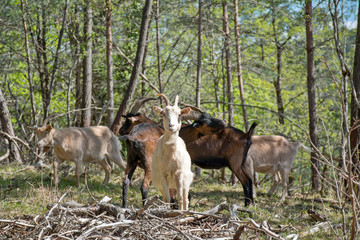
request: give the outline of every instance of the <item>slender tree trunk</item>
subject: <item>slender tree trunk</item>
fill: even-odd
[[[360,99],[360,5],[359,3],[358,20],[356,37],[355,46],[355,51],[354,58],[352,90],[351,99],[351,128],[350,137],[351,151],[353,155],[352,160],[354,165],[358,165],[359,157],[359,152],[360,132],[358,127],[360,119],[360,113],[359,109]]]
[[[109,127],[110,127],[113,121],[114,117],[113,118],[114,113],[113,109],[114,105],[113,81],[113,67],[112,46],[112,21],[111,17],[112,11],[112,5],[111,0],[106,0],[106,7],[107,11],[106,20],[106,35],[107,41],[106,45],[107,61],[107,89],[108,97],[107,95],[108,107],[108,112],[107,123]]]
[[[161,68],[161,63],[160,44],[160,34],[159,27],[160,5],[160,0],[157,0],[156,3],[156,14],[155,18],[156,22],[156,42],[157,60],[158,79],[158,84],[160,92],[162,93],[162,87]],[[160,98],[160,103],[162,106],[162,98]]]
[[[66,0],[62,22],[62,26],[60,30],[59,35],[58,42],[54,59],[54,62],[52,66],[52,72],[49,85],[48,91],[48,95],[46,99],[46,114],[48,117],[50,110],[50,104],[52,96],[52,93],[54,88],[55,74],[57,70],[57,67],[60,50],[61,46],[63,33],[64,33],[65,25],[67,17],[67,13],[69,0]]]
[[[278,36],[276,26],[277,17],[276,8],[274,5],[273,11],[273,15],[272,22],[275,40],[275,42],[277,53],[277,77],[274,83],[275,88],[276,92],[277,103],[279,116],[279,120],[280,124],[284,124],[284,110],[282,97],[281,90],[281,84],[282,78],[281,80],[282,62],[282,53],[283,45],[279,43]]]
[[[75,53],[74,51],[76,67],[75,72],[75,109],[80,109],[82,105],[82,80],[82,68],[83,64],[81,60],[81,44],[82,40],[80,36],[80,15],[79,17],[80,12],[77,5],[75,5],[75,11],[74,32],[75,40],[74,38]],[[81,112],[76,110],[74,120],[74,125],[78,127],[81,125]]]
[[[3,131],[11,136],[15,136],[13,128],[11,121],[10,115],[5,98],[4,98],[1,88],[0,90],[0,119],[1,127]],[[13,142],[9,141],[10,147],[10,161],[15,161],[19,163],[22,163],[22,159],[19,150]]]
[[[75,4],[74,11],[73,30],[73,34],[71,34],[70,39],[70,43],[73,50],[75,69],[75,109],[80,109],[82,105],[82,95],[81,78],[81,74],[83,62],[81,60],[81,45],[80,28],[79,24],[80,20],[79,16],[80,12],[77,4]],[[74,126],[79,127],[80,127],[81,123],[81,113],[80,111],[76,111],[74,115],[73,124]]]
[[[200,108],[201,96],[200,98],[201,80],[201,75],[202,55],[202,0],[199,0],[199,8],[198,31],[198,38],[197,57],[197,69],[196,88],[196,106]]]
[[[37,63],[38,67],[41,90],[42,99],[44,116],[43,115],[43,120],[47,119],[48,115],[47,108],[47,99],[49,95],[49,76],[48,67],[47,54],[46,37],[45,39],[47,28],[47,18],[45,8],[46,8],[42,2],[38,2],[37,8],[38,14],[37,13],[36,33],[37,37],[36,42],[36,49]]]
[[[127,90],[119,108],[115,119],[111,127],[111,131],[112,130],[116,136],[117,135],[120,127],[121,116],[125,114],[128,106],[134,94],[138,80],[138,77],[141,71],[142,62],[144,61],[144,52],[146,44],[146,40],[149,22],[150,22],[150,17],[152,6],[152,0],[146,0],[145,5],[143,10],[141,27],[136,56],[134,67],[132,73]]]
[[[359,126],[360,116],[359,106],[360,98],[360,3],[359,6],[358,12],[357,27],[355,46],[354,62],[353,71],[353,76],[352,78],[353,82],[351,100],[351,124],[350,141],[351,153],[353,153],[352,157],[352,161],[354,166],[359,166],[359,142],[360,134],[358,126]],[[355,207],[354,200],[355,196],[352,191],[352,203],[353,215],[351,235],[351,239],[356,239],[357,232],[358,226],[356,209]],[[354,173],[354,177],[358,178],[359,170],[355,169]],[[351,173],[349,170],[349,180],[351,180]]]
[[[316,98],[316,83],[314,75],[314,48],[313,44],[312,21],[312,1],[307,1],[305,8],[306,26],[306,39],[307,61],[307,82],[308,94],[309,116],[309,121],[310,139],[313,145],[316,149],[318,146],[318,138],[317,121]],[[320,191],[321,186],[320,169],[320,165],[317,159],[318,159],[317,153],[314,150],[311,154],[311,164],[312,162],[311,170],[312,188],[316,191]]]
[[[234,114],[233,109],[233,89],[231,71],[232,65],[231,67],[230,52],[230,43],[229,45],[230,37],[229,29],[228,12],[227,8],[228,4],[226,0],[223,3],[223,22],[224,40],[225,44],[224,45],[225,49],[226,69],[227,89],[228,109],[228,123],[229,127],[234,125],[233,114]],[[231,177],[231,182],[233,185],[237,183],[237,179],[235,175],[232,172]]]
[[[85,127],[91,125],[91,110],[92,88],[92,36],[91,38],[92,32],[92,10],[91,1],[86,2],[84,32],[86,47],[86,54],[84,58],[84,62],[83,89],[83,108],[85,109],[82,113],[82,121],[81,126]]]
[[[22,16],[23,25],[24,29],[25,43],[26,52],[27,72],[27,77],[29,84],[30,97],[31,109],[31,125],[34,125],[36,122],[36,111],[34,101],[34,88],[32,79],[31,68],[31,58],[29,42],[27,26],[26,17],[26,12],[24,9],[24,4],[23,0],[21,0],[21,9],[23,13]]]
[[[228,22],[228,13],[227,8],[228,4],[226,0],[223,3],[223,25],[225,48],[226,70],[227,84],[227,88],[228,108],[228,123],[229,127],[234,125],[233,118],[233,88],[232,81],[231,70],[230,49],[229,38],[230,38]]]
[[[201,68],[202,62],[202,0],[199,0],[199,12],[198,17],[199,15],[198,24],[198,37],[197,56],[197,69],[196,88],[196,107],[200,108],[201,98],[200,94],[201,84],[201,76],[202,72]],[[197,167],[195,169],[195,174],[198,178],[201,174],[201,168]]]
[[[243,117],[245,130],[247,131],[248,129],[248,124],[247,113],[245,103],[244,91],[243,86],[242,70],[241,55],[241,49],[239,41],[239,28],[238,17],[239,19],[238,12],[238,0],[234,0],[235,12],[234,20],[235,26],[236,49],[237,59],[237,75],[239,84],[240,98],[241,100]]]

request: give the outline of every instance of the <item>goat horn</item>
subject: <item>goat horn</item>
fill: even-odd
[[[131,108],[130,113],[135,114],[136,114],[142,105],[146,102],[150,100],[156,100],[156,98],[152,98],[148,97],[149,98],[144,98],[136,99],[134,102],[132,107]]]
[[[177,95],[176,94],[174,106],[177,106],[178,104],[179,96]]]
[[[204,113],[201,109],[195,106],[185,103],[182,102],[180,103],[186,107],[190,107],[192,110],[202,113]]]
[[[189,114],[183,115],[182,114],[181,119],[186,121],[189,120],[199,120],[202,113],[200,112],[195,111],[191,111]]]
[[[155,96],[160,96],[164,98],[168,107],[169,106],[171,105],[169,100],[164,94],[160,93],[159,93]]]

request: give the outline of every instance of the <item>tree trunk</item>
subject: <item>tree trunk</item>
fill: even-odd
[[[24,9],[24,4],[23,0],[21,0],[21,11],[23,12],[22,17],[23,25],[24,29],[25,43],[26,52],[27,72],[27,79],[29,83],[30,100],[31,106],[31,121],[30,125],[35,125],[36,121],[36,111],[34,101],[34,90],[32,78],[31,69],[31,56],[29,42],[27,26],[26,17],[26,12]]]
[[[223,21],[224,41],[226,65],[227,88],[228,108],[228,123],[229,127],[234,125],[233,120],[233,90],[232,81],[231,70],[230,49],[229,38],[230,38],[228,22],[228,15],[227,8],[228,4],[226,0],[223,3]]]
[[[280,124],[284,124],[284,110],[282,97],[281,90],[281,84],[282,78],[281,80],[282,60],[282,56],[281,58],[283,46],[284,45],[279,42],[278,37],[276,26],[277,15],[276,11],[276,7],[274,5],[273,10],[273,15],[272,22],[274,34],[275,42],[277,53],[277,77],[274,83],[275,88],[276,92],[277,104],[278,107],[279,121]]]
[[[91,110],[92,88],[92,36],[91,38],[92,30],[92,10],[91,3],[89,0],[86,4],[85,15],[84,34],[85,38],[86,50],[86,55],[84,56],[84,60],[83,65],[84,63],[83,86],[83,108],[85,109],[82,113],[82,119],[81,126],[86,127],[91,125]]]
[[[307,81],[308,95],[309,117],[309,121],[310,139],[313,145],[316,149],[318,146],[318,140],[317,121],[316,98],[316,83],[314,75],[314,48],[313,44],[312,21],[312,1],[308,1],[305,6],[306,28],[306,39],[307,61]],[[318,161],[318,156],[314,150],[311,154],[311,164],[312,162],[311,170],[312,188],[316,191],[320,191],[321,186],[320,171],[320,165]]]
[[[114,116],[113,118],[114,113],[113,109],[114,105],[113,81],[113,67],[112,46],[112,21],[111,17],[112,11],[112,5],[111,0],[106,0],[106,8],[107,12],[106,19],[106,36],[107,40],[106,44],[107,64],[107,91],[108,110],[107,123],[109,127],[110,127],[113,121]]]
[[[227,88],[228,110],[228,123],[229,127],[234,125],[233,116],[233,89],[231,71],[230,49],[230,43],[229,45],[230,38],[228,22],[228,13],[227,8],[228,4],[226,0],[223,3],[223,27],[225,42],[224,46],[225,48],[226,70]],[[233,185],[237,183],[237,179],[235,175],[232,172],[231,177],[231,182]]]
[[[131,76],[127,90],[119,108],[115,119],[111,127],[111,131],[112,130],[116,136],[117,135],[120,127],[121,116],[125,114],[128,106],[134,94],[138,80],[138,77],[141,71],[142,62],[144,61],[144,52],[146,44],[146,40],[148,28],[152,6],[152,0],[146,0],[145,5],[143,10],[141,27],[137,50],[136,57],[133,70]]]
[[[354,63],[353,70],[352,83],[353,83],[352,87],[351,104],[351,122],[350,141],[351,153],[353,153],[352,157],[352,161],[354,166],[359,166],[359,142],[360,134],[358,126],[359,126],[360,114],[359,108],[360,96],[360,4],[358,4],[359,8],[358,10],[357,29],[355,45]],[[354,205],[354,199],[356,196],[351,191],[352,197],[352,201],[353,217],[351,235],[351,239],[355,239],[358,231],[358,227],[357,216]],[[358,178],[359,173],[359,169],[355,169],[354,173],[354,177]],[[349,178],[351,181],[351,173],[349,170]]]
[[[46,32],[47,22],[45,6],[41,2],[41,6],[37,5],[37,9],[36,34],[37,37],[36,42],[36,49],[37,67],[39,74],[39,76],[41,91],[43,107],[43,114],[44,112],[43,121],[48,117],[47,107],[47,99],[49,95],[49,75],[48,68],[46,39]]]
[[[156,3],[156,17],[155,15],[156,23],[156,44],[157,58],[158,82],[159,89],[162,94],[162,86],[161,69],[161,63],[160,46],[160,40],[159,23],[159,4],[160,0],[157,0]],[[162,106],[162,98],[160,98],[160,103]]]
[[[245,103],[244,91],[243,86],[242,70],[241,55],[241,50],[239,40],[239,28],[238,17],[239,19],[238,12],[238,0],[234,0],[235,14],[234,18],[235,28],[236,47],[237,61],[237,74],[239,85],[240,97],[241,101],[244,124],[244,126],[247,133],[248,129],[248,124],[247,113]]]
[[[0,117],[1,127],[3,131],[11,136],[15,136],[13,128],[11,121],[10,115],[5,98],[4,98],[1,88],[0,90]],[[15,144],[11,141],[9,141],[10,147],[10,161],[15,161],[19,163],[22,163],[22,159],[18,149]]]
[[[360,132],[358,127],[360,118],[359,104],[360,102],[360,12],[359,10],[358,17],[357,31],[355,45],[354,63],[353,70],[353,75],[352,79],[353,79],[351,99],[351,128],[350,137],[351,151],[353,154],[352,160],[354,165],[358,165],[359,157],[359,150]],[[360,4],[358,9],[360,10]]]
[[[201,96],[200,97],[201,82],[201,78],[202,52],[202,0],[199,0],[199,6],[198,33],[198,38],[197,57],[197,69],[196,88],[196,107],[200,108]],[[201,168],[197,167],[195,169],[195,174],[198,178],[201,174]]]
[[[75,105],[75,109],[80,109],[82,105],[82,98],[83,94],[82,91],[82,70],[83,64],[81,60],[82,52],[81,48],[81,44],[82,40],[80,36],[80,15],[79,17],[80,12],[78,7],[79,6],[75,5],[75,22],[74,31],[75,31],[74,35],[76,36],[75,43],[75,61],[77,65],[76,67],[75,74],[75,85],[76,83],[75,90],[75,98],[76,96]],[[74,125],[78,127],[81,125],[81,112],[76,110],[75,114]]]
[[[198,33],[198,38],[197,57],[197,69],[196,88],[196,105],[199,109],[200,107],[200,103],[201,99],[200,97],[201,81],[201,77],[202,51],[202,0],[199,0],[199,6]]]

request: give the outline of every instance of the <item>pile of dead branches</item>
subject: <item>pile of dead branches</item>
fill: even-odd
[[[282,229],[272,229],[266,221],[260,225],[251,219],[247,221],[240,221],[236,216],[237,211],[246,211],[252,214],[247,210],[239,209],[236,205],[230,206],[225,202],[205,212],[200,212],[169,210],[168,206],[160,201],[157,197],[150,199],[144,207],[140,209],[135,209],[123,208],[109,203],[104,199],[98,203],[92,206],[81,205],[75,202],[69,202],[61,203],[63,196],[58,203],[48,207],[49,211],[41,215],[34,217],[23,217],[23,219],[9,220],[0,219],[0,239],[5,239],[9,238],[16,239],[239,239],[243,233],[249,234],[253,236],[266,235],[276,239],[285,239],[278,234]],[[296,239],[298,235],[293,233],[290,239]]]

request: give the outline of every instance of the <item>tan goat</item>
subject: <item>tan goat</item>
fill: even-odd
[[[249,149],[246,161],[246,167],[253,178],[253,184],[255,179],[255,172],[264,173],[269,173],[273,175],[274,179],[274,183],[268,193],[269,195],[273,193],[276,189],[280,181],[280,174],[282,180],[283,186],[283,190],[281,198],[281,201],[284,201],[287,193],[288,178],[294,158],[297,153],[299,148],[301,148],[307,151],[311,151],[311,149],[306,147],[302,143],[298,142],[293,143],[281,136],[252,136],[251,139],[252,144]],[[256,197],[255,189],[253,187],[253,196]]]
[[[54,162],[54,178],[55,186],[58,187],[58,165],[65,161],[70,161],[74,162],[76,166],[76,170],[75,174],[76,178],[76,183],[79,188],[80,182],[79,178],[82,172],[82,165],[88,163],[99,163],[105,171],[105,175],[104,184],[108,183],[110,176],[110,167],[106,161],[106,159],[117,164],[120,167],[124,169],[126,165],[122,158],[120,153],[121,147],[119,141],[109,128],[105,126],[97,126],[80,128],[72,127],[59,130],[54,129],[50,124],[49,126],[30,128],[36,132],[38,139],[37,147],[41,148],[50,145],[54,147],[54,151],[57,159]]]

